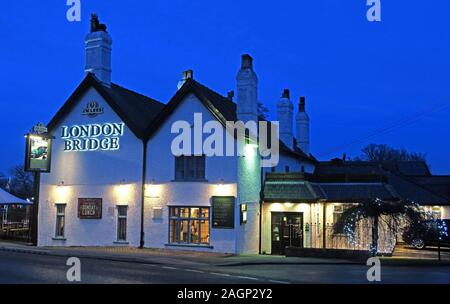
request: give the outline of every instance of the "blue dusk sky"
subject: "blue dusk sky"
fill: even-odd
[[[0,172],[23,162],[24,134],[37,122],[47,123],[84,78],[84,38],[89,30],[89,15],[96,11],[102,23],[106,23],[113,40],[113,82],[165,102],[174,95],[182,70],[194,69],[196,80],[223,94],[235,88],[235,77],[240,64],[240,55],[247,52],[254,57],[254,65],[260,81],[259,97],[271,111],[270,119],[274,119],[275,105],[284,88],[289,88],[294,102],[302,95],[307,96],[307,109],[311,118],[312,153],[323,161],[341,155],[358,156],[362,148],[369,143],[381,143],[426,154],[434,174],[450,174],[450,0],[418,1],[382,0],[382,22],[372,24],[366,20],[366,0],[225,1],[143,1],[117,1],[81,0],[82,21],[70,23],[66,18],[66,0],[39,1],[33,0],[2,1],[0,8],[0,84],[1,88],[0,125],[3,135],[0,152]]]

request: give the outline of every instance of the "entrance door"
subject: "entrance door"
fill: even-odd
[[[291,212],[272,212],[271,220],[272,242],[272,248],[271,252],[275,255],[285,255],[285,247],[303,247],[303,213]]]

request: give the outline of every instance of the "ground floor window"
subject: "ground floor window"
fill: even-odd
[[[341,217],[344,212],[345,211],[351,207],[352,207],[352,204],[336,204],[334,205],[333,216],[333,224],[337,223],[338,221]],[[345,232],[343,231],[337,231],[338,234],[342,234]]]
[[[118,215],[117,220],[117,241],[126,241],[127,239],[127,214],[128,206],[117,206]]]
[[[210,244],[210,219],[209,221],[210,208],[200,207],[170,207],[169,242],[174,243],[201,244]]]
[[[56,226],[55,237],[58,238],[64,238],[65,228],[65,211],[66,205],[64,204],[57,204],[56,207]]]

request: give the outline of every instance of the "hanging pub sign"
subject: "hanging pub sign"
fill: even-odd
[[[52,138],[47,135],[47,128],[42,124],[40,123],[32,128],[31,132],[26,135],[26,142],[25,165],[25,171],[30,172],[50,172],[51,166],[51,156]]]
[[[78,201],[78,218],[83,219],[101,219],[102,217],[102,198],[79,198]]]
[[[234,216],[235,212],[234,208],[235,204],[235,197],[212,197],[212,228],[221,229],[234,229]]]

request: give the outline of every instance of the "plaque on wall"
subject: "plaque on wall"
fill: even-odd
[[[235,202],[235,197],[212,197],[212,228],[221,229],[233,229],[234,227]]]
[[[78,201],[78,218],[83,219],[101,219],[102,217],[102,198],[79,198]]]

